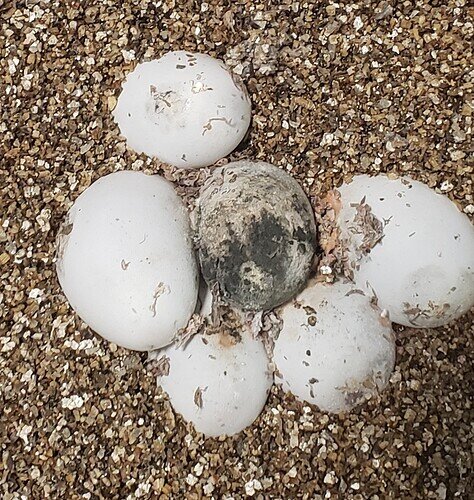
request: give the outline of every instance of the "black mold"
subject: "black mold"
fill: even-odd
[[[292,234],[279,222],[278,218],[266,211],[262,211],[260,220],[254,219],[248,227],[244,237],[248,243],[241,241],[229,227],[230,239],[222,246],[227,250],[217,258],[211,256],[206,248],[200,248],[200,260],[203,276],[208,284],[218,282],[224,297],[229,301],[247,310],[258,310],[270,308],[276,303],[280,303],[286,300],[286,290],[282,290],[280,285],[285,282],[287,269],[290,265],[290,257],[288,253],[289,243],[296,239],[302,247],[302,252],[312,252],[311,245],[308,245],[308,234],[303,231],[297,231]],[[257,268],[258,279],[252,279],[252,272]]]

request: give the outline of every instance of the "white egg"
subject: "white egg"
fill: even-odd
[[[198,289],[198,272],[191,239],[188,213],[170,183],[157,175],[151,176],[136,172],[126,171],[108,175],[95,182],[79,196],[70,210],[58,237],[57,272],[61,286],[72,307],[89,326],[104,338],[126,348],[138,350],[152,350],[169,344],[178,330],[185,327],[195,308]]]
[[[259,340],[254,339],[250,332],[240,328],[231,334],[218,331],[212,334],[202,333],[196,334],[183,348],[172,345],[156,354],[160,367],[158,382],[168,394],[171,403],[176,412],[180,413],[186,421],[192,422],[197,431],[209,436],[231,435],[239,432],[253,423],[263,409],[272,384],[272,377],[263,343]]]
[[[331,285],[312,282],[299,296],[280,308],[278,313],[284,324],[274,346],[273,360],[276,367],[275,376],[276,383],[280,383],[285,391],[293,393],[298,399],[314,404],[324,411],[337,412],[348,410],[384,388],[388,382],[395,363],[395,344],[390,322],[378,308],[370,303],[370,298],[349,284],[338,282]]]
[[[160,59],[140,64],[128,75],[114,112],[114,117],[130,147],[162,161],[181,168],[197,168],[211,165],[234,150],[245,136],[251,120],[251,103],[246,90],[238,77],[230,72],[223,62],[204,54],[177,51],[167,53]]]
[[[341,205],[338,220],[342,237],[348,247],[356,285],[365,290],[375,290],[380,306],[389,310],[392,321],[406,326],[417,327],[436,327],[445,324],[467,312],[474,304],[474,228],[467,217],[446,197],[438,194],[422,183],[407,178],[392,180],[383,175],[372,177],[363,175],[355,177],[352,182],[345,184],[339,189]]]

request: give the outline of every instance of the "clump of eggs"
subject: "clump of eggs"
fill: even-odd
[[[388,385],[395,361],[395,338],[390,321],[415,328],[441,326],[467,312],[474,305],[474,228],[452,202],[420,183],[407,178],[357,176],[330,195],[334,203],[334,227],[346,271],[332,283],[316,272],[320,251],[313,207],[303,190],[287,172],[263,161],[243,160],[214,168],[202,188],[191,216],[171,184],[160,176],[129,171],[115,172],[96,181],[76,199],[58,233],[56,266],[60,284],[72,308],[100,336],[125,348],[148,352],[158,382],[168,395],[175,410],[207,436],[232,435],[252,424],[264,407],[273,380],[297,398],[329,412],[347,411],[380,393]],[[251,118],[251,103],[243,83],[219,61],[203,54],[177,51],[138,66],[126,79],[113,116],[130,147],[181,169],[207,167],[231,153],[245,137]],[[273,310],[273,328],[262,329],[262,314]]]

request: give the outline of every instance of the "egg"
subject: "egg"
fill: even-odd
[[[211,165],[234,150],[245,136],[251,120],[251,103],[247,92],[240,78],[230,72],[223,62],[204,54],[180,51],[166,53],[160,59],[140,64],[127,76],[113,114],[122,134],[131,148],[138,152],[143,152],[173,166],[184,168],[197,168]]]
[[[366,294],[348,283],[338,282],[329,285],[312,281],[301,294],[276,311],[282,322],[281,330],[274,344],[273,359],[276,368],[275,381],[287,392],[291,392],[300,400],[317,405],[321,410],[332,412],[347,411],[385,388],[388,382],[394,366],[395,358],[394,338],[390,323],[384,312],[380,310]]]
[[[315,251],[316,241],[316,226],[310,202],[297,182],[286,172],[270,164],[258,161],[243,160],[230,163],[215,170],[201,191],[193,217],[195,225],[199,259],[203,276],[210,287],[218,284],[223,298],[236,307],[246,311],[256,311],[270,309],[288,300],[303,287],[309,275]]]
[[[158,383],[168,395],[174,410],[183,416],[185,420],[192,423],[197,431],[211,437],[236,434],[253,423],[264,407],[273,379],[264,347],[261,341],[253,337],[250,332],[241,325],[236,314],[233,319],[233,324],[229,329],[221,324],[215,327],[208,326],[182,346],[171,345],[155,354],[159,370],[157,379]],[[209,304],[209,295],[205,302]]]
[[[57,274],[63,291],[74,310],[91,328],[104,338],[121,346],[141,351],[159,348],[170,343],[178,330],[185,327],[195,308],[198,289],[198,271],[190,232],[189,215],[170,183],[158,175],[149,176],[139,172],[125,171],[111,174],[96,181],[79,196],[71,208],[58,236]]]
[[[467,217],[446,197],[436,193],[426,185],[408,178],[391,179],[383,175],[372,177],[364,175],[355,177],[350,183],[342,185],[339,189],[341,206],[337,220],[341,233],[341,237],[348,249],[348,256],[356,285],[363,290],[373,290],[377,296],[380,306],[389,310],[391,319],[398,324],[413,327],[435,327],[444,325],[464,314],[474,305],[474,228]]]

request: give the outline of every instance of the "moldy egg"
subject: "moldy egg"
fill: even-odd
[[[303,287],[309,275],[315,251],[316,241],[316,226],[311,205],[300,185],[286,172],[266,162],[243,160],[215,169],[202,190],[193,216],[196,228],[198,251],[203,276],[209,286],[218,283],[223,298],[233,305],[243,310],[254,311],[270,309],[290,299]]]

